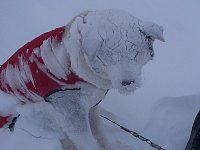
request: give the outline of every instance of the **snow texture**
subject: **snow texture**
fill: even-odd
[[[41,50],[41,57],[44,62],[45,67],[59,79],[66,79],[68,74],[69,74],[69,68],[66,66],[70,66],[69,61],[70,60],[68,55],[62,44],[57,44],[52,40],[49,39],[49,40],[44,41],[40,48]]]
[[[26,51],[29,55],[23,58],[24,52],[17,56],[19,62],[15,64],[8,64],[6,68],[2,71],[2,79],[11,90],[19,99],[24,96],[24,106],[20,106],[15,111],[23,117],[26,112],[29,117],[34,119],[34,123],[53,132],[55,132],[63,145],[64,149],[73,150],[90,150],[104,149],[109,150],[113,149],[117,150],[118,148],[108,137],[101,122],[99,110],[97,104],[104,99],[108,89],[114,88],[123,94],[134,92],[136,88],[140,86],[141,74],[141,69],[149,60],[153,59],[153,43],[155,39],[160,39],[164,42],[163,33],[163,28],[153,23],[146,23],[136,18],[130,14],[124,11],[114,10],[105,10],[101,11],[91,11],[82,13],[75,17],[67,26],[63,37],[60,43],[51,37],[43,42],[39,48],[35,48],[32,52]],[[50,109],[44,109],[39,105],[37,108],[37,103],[28,104],[28,100],[42,104],[34,91],[28,87],[29,82],[36,88],[37,81],[34,73],[40,71],[44,73],[61,86],[67,85],[58,80],[63,79],[67,80],[70,69],[86,82],[80,83],[84,86],[74,89],[71,88],[58,91],[46,97],[44,99],[54,107]],[[55,53],[62,51],[64,55],[55,55]],[[33,72],[33,61],[37,67]],[[89,79],[84,73],[94,77]],[[42,83],[47,87],[48,84]],[[105,86],[110,83],[110,86]],[[97,20],[102,20],[97,22]]]
[[[118,1],[114,0],[108,1],[104,0],[100,1],[92,0],[81,1],[75,0],[70,2],[64,1],[57,2],[49,0],[39,1],[32,0],[28,1],[22,0],[20,2],[2,1],[0,7],[0,18],[1,22],[0,26],[1,50],[1,63],[5,62],[14,52],[26,42],[47,31],[67,23],[76,14],[84,10],[112,8],[117,8],[129,11],[132,14],[146,20],[152,20],[160,24],[164,25],[166,44],[156,42],[154,47],[155,51],[155,60],[148,64],[143,70],[143,86],[136,91],[134,95],[122,96],[113,90],[109,91],[105,101],[102,102],[101,106],[121,117],[126,121],[126,126],[139,132],[155,141],[166,149],[183,150],[189,137],[194,118],[199,109],[199,95],[185,97],[184,95],[191,95],[195,93],[199,93],[200,86],[199,81],[200,71],[197,67],[200,55],[199,46],[200,30],[198,30],[200,23],[199,19],[194,18],[199,14],[199,1],[195,0],[191,2],[183,0],[165,1],[151,0],[153,1],[143,0],[128,0]],[[62,150],[62,146],[56,135],[48,131],[44,132],[41,128],[34,124],[35,118],[30,123],[24,116],[24,120],[21,118],[17,121],[15,131],[12,133],[5,129],[1,129],[0,140],[1,150],[14,150],[18,149],[23,150],[45,150]],[[130,148],[138,150],[148,150],[153,149],[138,140],[133,138],[122,132],[109,123],[105,122],[106,130],[110,137],[108,138],[116,140],[115,145],[122,149]],[[15,105],[17,100],[10,96],[0,94],[0,109]],[[13,107],[6,111],[16,111]],[[29,109],[23,112],[28,115]],[[166,96],[170,98],[164,99],[159,99]],[[158,99],[158,105],[155,101]],[[179,98],[171,98],[179,96]],[[125,144],[130,146],[123,146]]]
[[[102,82],[97,82],[99,81],[97,77],[93,81],[85,75],[92,71],[98,76],[102,78],[103,83],[104,87],[106,85],[104,78],[108,84],[111,80],[112,87],[107,87],[107,89],[113,88],[117,89],[122,93],[128,93],[133,92],[136,88],[140,86],[141,76],[141,70],[144,64],[145,64],[154,57],[153,52],[153,43],[155,39],[160,39],[164,42],[163,33],[163,28],[155,24],[151,23],[147,23],[142,21],[128,13],[123,11],[115,10],[104,10],[102,11],[86,12],[82,13],[73,19],[73,20],[67,28],[69,28],[69,33],[66,34],[64,38],[64,44],[69,53],[71,59],[72,65],[72,69],[81,77],[90,83],[95,83],[96,86],[101,87]],[[122,85],[122,81],[123,82],[131,83],[126,85]],[[86,61],[86,65],[84,67],[82,63]],[[83,54],[85,58],[81,58]],[[90,67],[89,69],[87,65]]]

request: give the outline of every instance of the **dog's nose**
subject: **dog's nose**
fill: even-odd
[[[135,82],[135,80],[125,80],[120,83],[124,86],[125,86],[129,85]]]

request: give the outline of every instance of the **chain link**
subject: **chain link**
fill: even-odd
[[[118,126],[123,130],[129,133],[140,140],[147,143],[149,145],[154,148],[158,150],[165,150],[165,149],[151,141],[150,139],[146,138],[145,137],[141,135],[136,132],[132,131],[127,128],[124,127],[117,123],[106,117],[101,115],[101,117],[102,117],[107,120],[113,123]]]
[[[142,141],[146,142],[148,144],[152,147],[158,150],[166,150],[164,149],[160,146],[151,141],[151,140],[144,137],[133,131],[128,132],[135,137],[141,140]]]

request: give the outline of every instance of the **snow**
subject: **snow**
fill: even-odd
[[[8,114],[15,114],[16,110],[15,106],[19,103],[19,100],[17,98],[10,95],[6,94],[1,91],[0,92],[0,98],[1,96],[0,103],[1,103],[0,108],[0,112],[1,114],[6,116]]]
[[[42,33],[65,24],[72,18],[79,13],[85,10],[92,10],[110,8],[117,8],[128,11],[135,16],[144,20],[149,20],[164,26],[165,43],[158,42],[154,42],[155,56],[154,60],[148,63],[143,70],[143,75],[142,79],[143,83],[142,87],[133,94],[128,96],[122,96],[113,90],[108,93],[107,98],[102,102],[101,106],[124,119],[128,127],[142,133],[167,149],[172,149],[181,150],[185,147],[191,128],[195,116],[199,108],[200,95],[184,97],[187,95],[200,94],[200,86],[199,81],[200,71],[197,67],[200,55],[199,47],[200,31],[198,28],[200,25],[200,21],[196,17],[199,13],[199,1],[195,0],[191,1],[181,0],[167,1],[151,0],[153,1],[143,0],[110,0],[109,2],[105,0],[101,1],[91,0],[80,1],[76,0],[72,1],[66,1],[62,0],[58,2],[48,0],[38,1],[28,0],[30,1],[21,0],[20,2],[6,1],[2,1],[0,7],[0,20],[1,54],[0,59],[2,64],[6,60],[20,47],[24,44]],[[6,129],[1,130],[0,138],[1,150],[8,150],[24,149],[35,150],[35,149],[62,150],[61,145],[57,139],[46,133],[50,138],[36,138],[19,128],[29,127],[29,131],[36,132],[37,127],[32,127],[30,123],[20,125],[18,120],[16,127],[15,132],[11,133]],[[128,136],[124,133],[114,128],[109,124],[108,131],[112,133],[114,137],[125,140],[118,142],[120,147],[120,143],[125,142],[125,144],[132,145],[133,149],[149,150],[149,147],[135,139]],[[1,94],[0,107],[12,103],[12,98],[6,98],[7,102]],[[174,98],[160,99],[160,97],[176,97],[181,96],[178,98]]]
[[[97,79],[92,82],[90,77],[84,76],[82,75],[89,66],[93,73],[100,77],[105,79],[108,84],[111,79],[112,84],[112,88],[117,89],[121,94],[134,92],[136,88],[140,86],[141,74],[141,69],[148,61],[153,59],[153,43],[155,39],[160,39],[164,42],[163,33],[163,28],[153,23],[147,23],[139,19],[124,11],[118,10],[108,9],[110,10],[95,11],[91,11],[82,13],[75,17],[70,23],[67,27],[68,30],[63,39],[64,41],[64,45],[68,51],[70,56],[72,65],[72,69],[81,77],[85,80],[95,84],[97,86],[102,83]],[[122,82],[126,83],[135,83],[125,86],[121,84]],[[86,65],[84,68],[84,59],[86,60]],[[80,55],[84,55],[84,58]],[[111,89],[108,86],[107,89]],[[96,20],[101,20],[100,22]]]
[[[175,98],[170,97],[164,98],[159,100],[154,106],[151,112],[150,116],[151,116],[148,120],[144,128],[143,133],[148,137],[166,147],[166,149],[180,149],[180,150],[185,148],[189,137],[193,121],[194,121],[195,117],[199,110],[200,105],[199,101],[200,99],[200,95],[190,95],[192,96],[173,97]],[[165,140],[160,140],[163,139]]]
[[[45,40],[47,41],[44,41],[40,48],[41,50],[41,57],[44,62],[44,64],[47,68],[52,73],[59,79],[66,79],[69,71],[66,66],[69,66],[69,63],[67,62],[65,67],[63,66],[62,65],[66,64],[62,62],[66,62],[64,60],[70,61],[69,60],[67,53],[63,53],[62,57],[56,57],[56,53],[59,53],[64,51],[63,45],[59,45],[55,43],[52,43],[52,45],[50,40]],[[56,52],[55,51],[56,48]]]
[[[153,37],[153,39],[157,39],[164,42],[165,40],[163,36],[163,30],[164,30],[162,26],[159,26],[153,23],[149,22],[145,22],[144,27],[144,31],[148,37],[149,36]]]

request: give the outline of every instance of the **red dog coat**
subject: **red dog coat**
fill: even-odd
[[[34,102],[41,101],[45,95],[52,91],[59,89],[66,84],[73,84],[79,81],[83,81],[79,77],[74,74],[71,69],[70,64],[61,64],[57,67],[62,67],[66,70],[66,78],[56,76],[56,73],[52,73],[47,66],[40,54],[45,48],[47,51],[55,53],[56,48],[54,47],[59,47],[60,44],[62,44],[62,38],[65,31],[65,27],[61,27],[56,29],[49,32],[43,34],[38,37],[30,42],[29,42],[22,47],[3,64],[0,69],[0,89],[5,92],[17,96],[21,100],[25,102],[30,101]],[[3,117],[2,118],[0,114],[0,127],[7,123],[8,119],[7,117]],[[46,42],[46,45],[42,45]],[[46,55],[50,55],[47,52]]]

